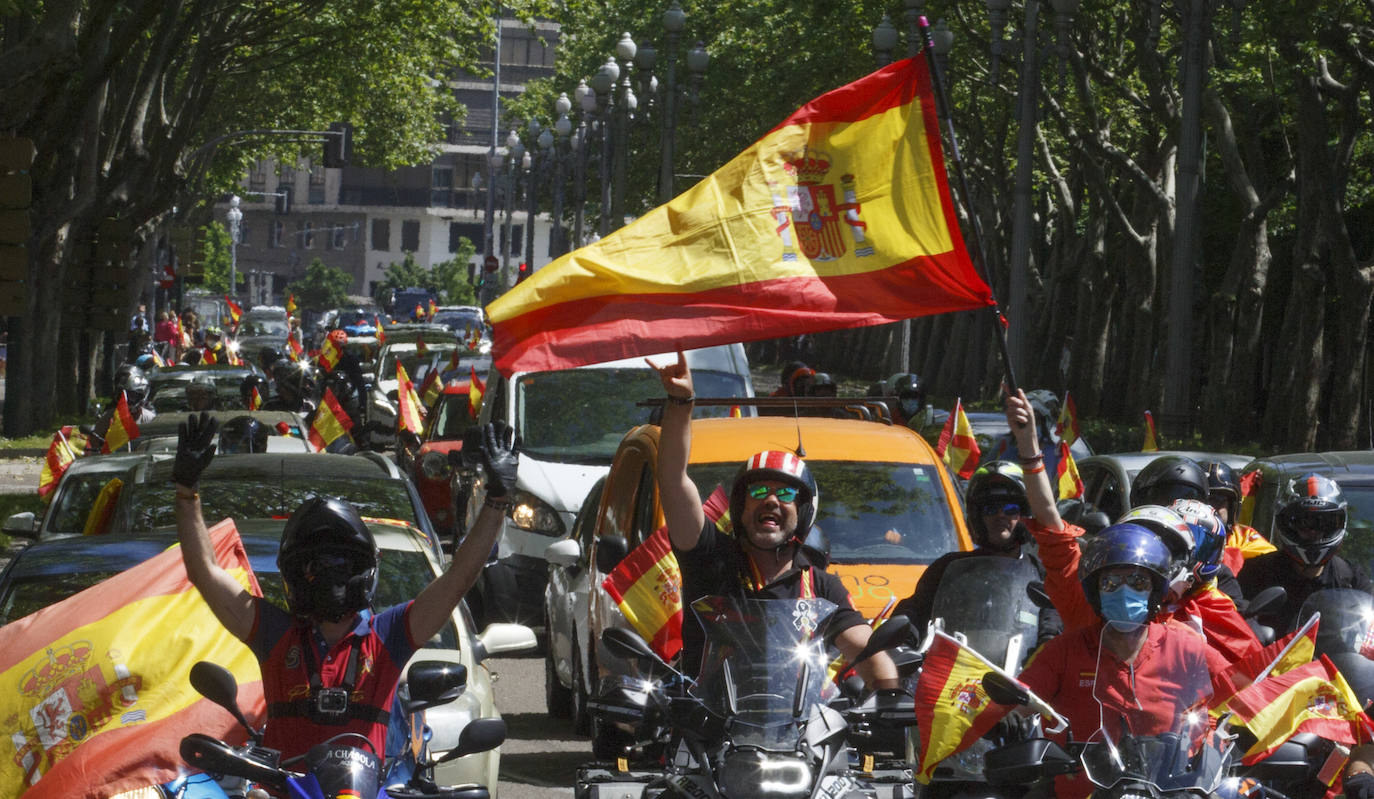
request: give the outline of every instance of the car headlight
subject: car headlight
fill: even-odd
[[[563,523],[558,513],[545,502],[532,494],[522,491],[515,493],[512,506],[509,511],[511,522],[521,529],[543,535],[560,538],[565,532]]]
[[[425,477],[431,480],[447,480],[452,471],[446,453],[435,451],[429,451],[422,456],[420,460],[421,470]]]

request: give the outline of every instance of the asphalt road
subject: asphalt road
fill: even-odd
[[[501,749],[499,799],[567,799],[572,798],[576,772],[580,765],[592,759],[590,739],[573,733],[570,722],[549,717],[545,710],[543,656],[532,654],[524,657],[492,659],[489,663],[495,679],[496,704],[508,726],[508,739]]]

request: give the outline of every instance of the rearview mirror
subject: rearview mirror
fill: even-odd
[[[1018,682],[995,671],[990,671],[983,674],[982,685],[991,700],[1003,705],[1024,706],[1030,702],[1030,696],[1028,690]]]
[[[26,511],[10,515],[0,528],[0,532],[13,536],[30,538],[34,536],[37,530],[36,516],[33,512]]]
[[[624,537],[616,536],[602,536],[597,539],[596,554],[596,562],[597,570],[603,574],[608,574],[628,555],[628,545]]]

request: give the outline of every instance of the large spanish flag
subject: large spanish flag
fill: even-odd
[[[99,797],[171,780],[186,769],[177,751],[182,737],[196,731],[241,743],[245,736],[228,714],[190,688],[188,673],[195,662],[206,659],[229,668],[240,684],[239,701],[252,724],[261,725],[265,713],[259,669],[250,649],[225,631],[187,577],[179,548],[173,547],[151,559],[67,599],[0,628],[0,718],[5,720],[6,734],[0,741],[0,796],[48,797]],[[262,594],[232,521],[225,520],[210,531],[216,558],[250,592]]]
[[[330,388],[326,388],[308,431],[308,439],[319,451],[323,451],[338,438],[350,435],[353,424],[352,419],[343,408]]]
[[[984,307],[993,303],[989,289],[973,268],[959,232],[945,173],[927,65],[918,58],[904,60],[814,99],[695,187],[601,240],[557,259],[490,304],[495,364],[502,372],[553,369],[679,349],[878,324],[924,315]]]

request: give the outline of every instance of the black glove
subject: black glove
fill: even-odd
[[[218,421],[203,410],[200,414],[190,416],[180,424],[178,432],[178,445],[171,478],[175,484],[194,489],[197,485],[200,475],[213,458],[215,453],[215,442],[218,430]]]
[[[520,443],[514,429],[503,422],[498,421],[489,424],[479,429],[480,443],[477,452],[486,475],[487,495],[494,498],[505,497],[515,486],[517,477]],[[465,436],[464,452],[467,453],[471,436]]]
[[[1345,796],[1349,799],[1374,799],[1374,774],[1363,772],[1355,775],[1346,777],[1343,781]]]
[[[1029,739],[1033,736],[1034,728],[1034,716],[1028,716],[1012,711],[996,723],[983,737],[989,740],[1010,743]]]

